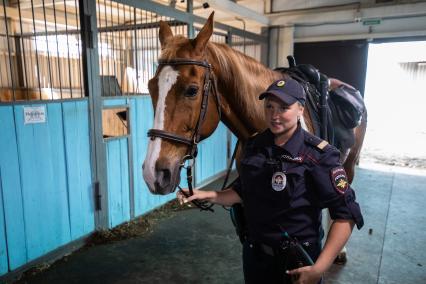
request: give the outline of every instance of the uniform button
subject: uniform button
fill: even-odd
[[[253,244],[249,244],[249,247],[252,248],[253,248]]]

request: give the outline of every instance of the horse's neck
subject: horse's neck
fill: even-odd
[[[209,60],[213,66],[218,88],[218,92],[222,99],[222,120],[238,138],[245,140],[254,133],[264,130],[266,127],[263,110],[263,104],[258,98],[259,94],[267,88],[273,81],[281,76],[279,73],[267,68],[260,63],[255,61],[241,53],[235,51],[225,45],[209,44]]]

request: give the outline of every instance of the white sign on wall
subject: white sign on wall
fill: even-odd
[[[43,106],[29,107],[24,107],[24,124],[44,123],[46,122],[46,109],[44,105]]]

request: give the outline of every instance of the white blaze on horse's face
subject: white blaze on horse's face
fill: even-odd
[[[176,82],[179,74],[176,70],[169,66],[164,66],[158,76],[158,99],[155,111],[154,125],[154,129],[164,130],[164,126],[166,102],[166,97]],[[147,154],[144,163],[143,172],[143,176],[151,192],[158,193],[158,188],[156,187],[162,186],[163,179],[164,177],[156,169],[156,164],[160,154],[162,139],[156,137],[156,138],[150,140],[148,146]]]

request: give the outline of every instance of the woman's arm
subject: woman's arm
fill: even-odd
[[[322,251],[315,264],[320,270],[320,271],[326,272],[348,240],[352,232],[354,226],[354,222],[351,220],[334,220],[328,234],[326,242]]]
[[[336,257],[348,240],[351,234],[354,224],[353,220],[346,220],[340,219],[334,221],[330,228],[326,242],[322,251],[314,265],[300,268],[286,272],[291,275],[295,276],[296,280],[295,283],[317,283],[323,274],[323,273],[327,271],[333,262]]]
[[[193,200],[197,200],[206,201],[217,204],[225,206],[230,206],[236,203],[240,203],[242,202],[240,197],[235,190],[231,187],[227,189],[222,191],[209,191],[193,190],[194,194],[186,198],[179,190],[177,193],[177,197],[180,203],[181,204],[189,202]],[[184,190],[186,194],[189,190]]]

